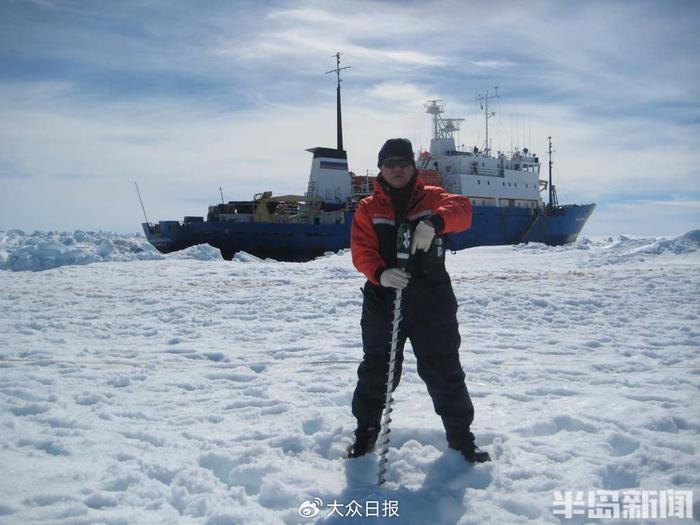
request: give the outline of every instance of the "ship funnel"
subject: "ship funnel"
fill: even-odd
[[[328,203],[344,203],[352,194],[351,179],[349,174],[346,151],[321,147],[316,147],[305,150],[313,154],[307,197],[319,198]]]

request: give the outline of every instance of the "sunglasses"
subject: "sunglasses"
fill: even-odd
[[[411,160],[401,158],[403,159],[386,159],[382,162],[382,166],[386,168],[406,168],[412,164]]]

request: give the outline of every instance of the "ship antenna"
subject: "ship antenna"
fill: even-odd
[[[150,223],[147,218],[145,209],[138,186],[137,182],[135,180],[134,182],[139,199],[142,209],[146,223],[150,224]]]
[[[485,147],[484,149],[486,156],[490,156],[491,149],[489,141],[488,122],[491,117],[495,116],[495,112],[489,112],[489,98],[500,98],[497,91],[499,86],[494,86],[494,95],[490,96],[488,89],[485,96],[480,94],[475,99],[480,102],[481,109],[485,111]]]
[[[342,152],[343,148],[342,128],[341,105],[341,91],[340,82],[341,84],[340,71],[345,69],[349,69],[351,66],[340,67],[340,56],[344,53],[337,52],[335,55],[337,62],[337,68],[326,72],[326,74],[335,72],[337,76],[337,150]]]
[[[552,167],[553,163],[552,158],[552,152],[553,154],[551,136],[548,136],[549,146],[548,150],[549,160],[548,167],[549,165],[549,208],[551,212],[553,205],[553,197],[552,176]]]
[[[143,200],[141,200],[141,193],[139,190],[139,185],[134,180],[134,186],[136,186],[136,193],[137,193],[139,197],[139,201],[141,204],[141,208],[143,211],[143,218],[146,219],[147,224],[151,224],[148,221],[148,217],[146,217],[146,209],[143,205]]]
[[[222,203],[223,204],[225,204],[223,194],[222,189],[223,188],[219,187]]]

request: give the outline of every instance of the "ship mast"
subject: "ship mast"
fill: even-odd
[[[326,74],[335,72],[337,76],[337,150],[342,152],[343,148],[342,128],[341,105],[341,89],[340,84],[341,80],[340,75],[340,71],[351,68],[351,66],[340,67],[340,56],[344,53],[337,52],[335,55],[337,62],[337,68],[326,72]]]
[[[475,99],[480,102],[481,109],[485,111],[485,144],[484,151],[486,156],[490,156],[491,149],[489,139],[488,122],[491,117],[495,116],[495,112],[489,112],[489,101],[490,97],[488,89],[485,96],[480,94]],[[493,96],[495,98],[500,98],[497,91],[498,87],[495,85],[494,90],[495,92]]]
[[[554,206],[558,206],[558,200],[556,196],[556,191],[552,183],[552,168],[553,164],[552,157],[553,150],[552,149],[552,137],[548,136],[549,147],[548,149],[549,163],[548,161],[549,169],[549,179],[548,183],[549,195],[549,202],[548,206],[551,212]]]
[[[446,138],[452,138],[454,132],[460,130],[459,123],[465,120],[462,118],[443,118],[439,116],[444,112],[444,105],[438,103],[443,101],[437,99],[432,100],[428,100],[424,105],[426,113],[433,115],[433,139]]]

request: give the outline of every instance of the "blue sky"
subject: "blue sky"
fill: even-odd
[[[484,142],[483,120],[474,96],[499,85],[491,128],[494,150],[526,146],[543,157],[548,134],[554,137],[556,183],[561,203],[599,203],[583,234],[676,235],[700,227],[700,166],[695,157],[700,148],[700,5],[696,2],[443,1],[429,2],[162,1],[118,2],[1,0],[0,5],[0,229],[48,230],[101,229],[126,232],[139,231],[142,215],[132,181],[139,182],[150,221],[205,214],[207,205],[219,200],[219,186],[227,199],[249,199],[256,192],[304,193],[311,159],[305,148],[335,145],[335,96],[332,55],[339,49],[347,66],[343,84],[344,137],[351,169],[360,174],[374,169],[377,150],[387,137],[404,136],[427,148],[431,124],[421,105],[429,98],[444,99],[449,115],[467,118],[457,139],[467,147]]]

